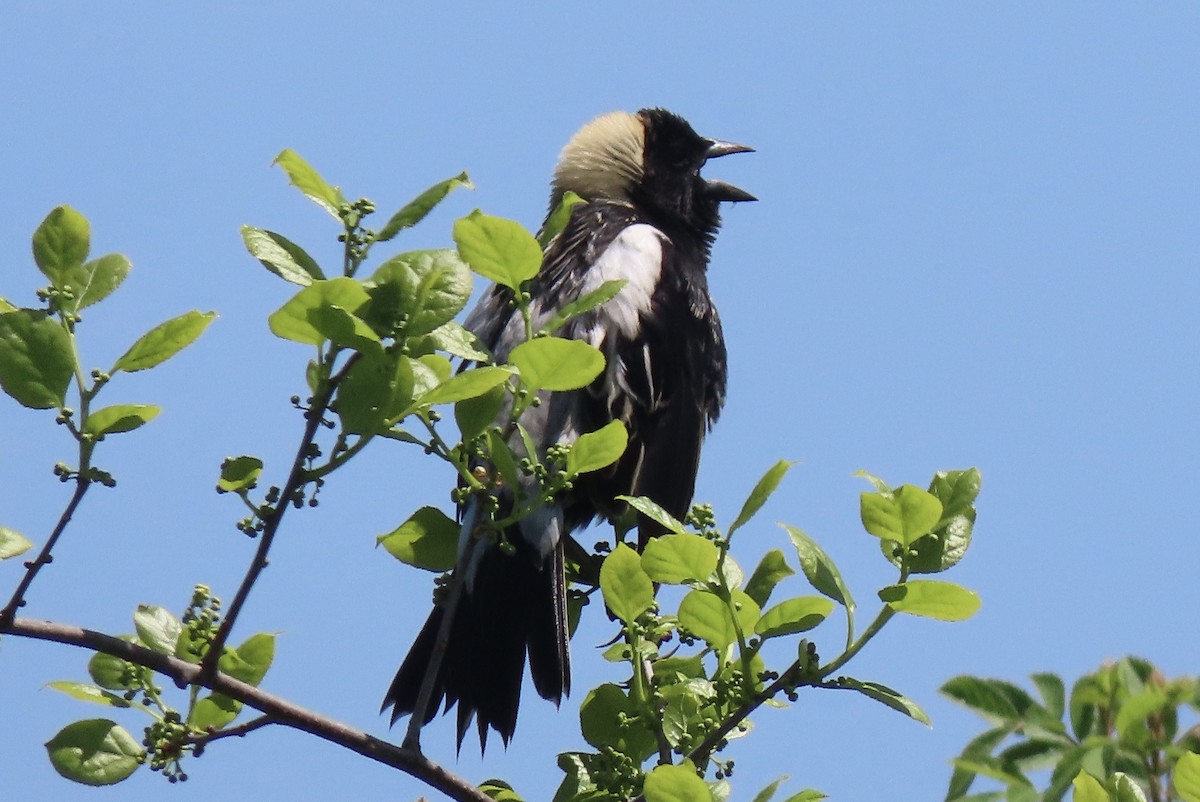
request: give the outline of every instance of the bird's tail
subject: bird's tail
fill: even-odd
[[[544,557],[514,531],[511,554],[491,543],[479,542],[473,545],[483,551],[461,578],[460,596],[448,627],[443,627],[447,610],[439,603],[432,611],[386,694],[382,709],[392,706],[391,723],[415,711],[420,691],[439,648],[444,648],[424,713],[427,724],[445,699],[445,710],[457,704],[457,740],[459,749],[473,717],[476,721],[483,750],[489,728],[496,730],[507,747],[515,729],[526,655],[535,687],[540,696],[558,704],[570,688],[570,674],[562,544],[558,544]]]

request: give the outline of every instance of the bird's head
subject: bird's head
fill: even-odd
[[[613,112],[591,121],[578,131],[563,149],[554,175],[551,211],[569,190],[589,201],[611,201],[633,205],[658,222],[684,226],[709,239],[719,226],[718,206],[721,201],[755,201],[754,196],[726,182],[701,178],[700,170],[710,158],[754,150],[750,147],[699,136],[685,119],[657,107],[633,113]]]

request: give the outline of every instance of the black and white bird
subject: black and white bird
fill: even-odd
[[[627,281],[615,299],[568,322],[556,335],[588,341],[606,356],[606,370],[586,389],[550,394],[522,414],[521,422],[541,451],[620,419],[630,435],[626,453],[611,467],[581,476],[564,496],[539,508],[505,535],[511,549],[487,542],[467,550],[483,506],[471,499],[461,511],[460,594],[447,628],[444,607],[436,605],[385,696],[384,707],[392,706],[392,722],[416,710],[423,683],[431,690],[423,712],[428,723],[444,701],[447,710],[456,703],[459,747],[474,717],[483,747],[490,727],[507,743],[514,732],[526,656],[538,695],[558,704],[571,687],[563,551],[567,537],[599,516],[612,519],[624,511],[617,495],[647,496],[679,519],[686,515],[692,500],[702,440],[722,410],[726,389],[726,351],[719,317],[709,293],[706,275],[722,202],[752,201],[754,196],[727,183],[700,177],[707,160],[752,148],[699,136],[683,118],[659,108],[633,113],[613,112],[587,123],[564,147],[554,174],[550,210],[570,191],[585,200],[572,208],[566,227],[547,245],[540,271],[528,287],[535,331],[561,307],[610,279]],[[509,302],[511,290],[492,287],[465,321],[501,364],[524,337],[524,320]],[[441,638],[444,648],[435,676],[426,679]],[[658,534],[649,520],[641,520],[639,539]],[[512,505],[511,489],[503,490],[500,501]]]

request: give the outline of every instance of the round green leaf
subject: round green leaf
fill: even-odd
[[[45,744],[52,766],[64,778],[83,784],[97,786],[114,784],[128,778],[139,765],[138,758],[144,751],[132,735],[113,721],[105,719],[93,719],[75,722],[65,727]]]
[[[456,522],[434,507],[425,506],[418,510],[407,520],[391,532],[377,537],[377,544],[383,546],[388,553],[405,563],[419,568],[441,573],[455,566],[460,528]]]
[[[94,682],[102,688],[110,690],[127,690],[135,686],[130,680],[132,674],[132,664],[120,658],[108,654],[97,652],[90,659],[88,663],[88,672]]]
[[[587,433],[579,436],[568,453],[566,468],[568,474],[576,475],[601,469],[610,465],[621,457],[625,450],[628,442],[628,433],[623,423],[619,420],[613,420],[595,432]]]
[[[156,326],[136,341],[125,354],[119,358],[110,372],[114,373],[119,370],[133,372],[152,368],[165,361],[195,341],[204,331],[216,316],[215,312],[203,313],[193,310]]]
[[[85,217],[71,207],[64,205],[52,210],[35,231],[32,240],[33,253],[37,266],[55,288],[62,289],[71,283],[70,273],[81,266],[86,258],[90,247],[90,226]]]
[[[554,337],[543,337],[522,343],[510,352],[509,361],[519,369],[522,382],[532,390],[544,389],[558,391],[577,389],[587,386],[604,370],[605,360],[600,352],[585,342]]]
[[[453,228],[453,237],[461,256],[470,266],[473,271],[499,284],[518,290],[522,283],[536,275],[541,266],[542,250],[536,239],[519,223],[484,214],[477,209],[467,217],[456,221]]]
[[[257,480],[263,469],[263,463],[261,459],[251,456],[237,456],[223,461],[217,487],[222,492],[232,492],[255,487]]]
[[[243,706],[241,702],[225,695],[215,692],[206,695],[196,701],[189,711],[187,722],[189,726],[201,731],[212,729],[221,729],[234,720],[240,712]]]
[[[718,650],[722,650],[737,640],[737,631],[734,624],[733,612],[721,598],[711,591],[697,589],[688,593],[679,605],[678,618],[680,626]],[[753,600],[742,591],[734,589],[731,596],[743,635],[751,633],[759,617],[759,609]]]
[[[138,428],[158,416],[161,411],[160,407],[153,405],[124,404],[106,407],[89,414],[84,426],[84,432],[98,437],[104,435],[128,432]]]
[[[273,661],[275,650],[275,635],[268,633],[256,633],[235,649],[226,649],[217,663],[220,671],[253,686],[258,686]]]
[[[503,385],[498,385],[476,397],[464,399],[455,404],[455,419],[464,441],[477,437],[496,421],[508,397],[508,393]]]
[[[623,542],[604,559],[600,573],[600,586],[605,603],[615,616],[626,624],[630,624],[641,614],[654,605],[654,591],[652,581],[642,568],[638,554]]]
[[[942,515],[942,504],[934,495],[913,485],[904,485],[890,492],[863,493],[860,498],[860,508],[862,523],[869,533],[878,537],[896,541],[905,547],[930,532],[938,523]]]
[[[0,388],[24,406],[36,409],[60,407],[64,404],[66,390],[75,370],[75,357],[70,337],[61,325],[41,310],[19,309],[0,314]]]
[[[961,621],[971,617],[980,607],[981,601],[976,593],[953,583],[932,580],[910,580],[904,583],[889,586],[879,591],[879,598],[895,611],[947,621]]]
[[[807,631],[820,624],[832,612],[833,604],[830,600],[817,596],[804,596],[783,601],[764,612],[754,628],[755,633],[767,638]]]
[[[643,792],[646,802],[712,802],[713,798],[706,783],[697,775],[695,767],[688,759],[677,765],[660,765],[646,775],[643,787]]]
[[[668,584],[681,584],[692,581],[699,582],[707,580],[717,568],[719,556],[717,546],[711,541],[694,533],[670,534],[651,539],[646,545],[641,558],[642,568],[653,581]]]
[[[1079,771],[1072,783],[1074,791],[1073,802],[1111,802],[1111,798],[1105,790],[1103,785],[1095,778],[1085,771]]]
[[[32,548],[33,543],[22,535],[14,530],[0,526],[0,559],[8,559],[20,555]]]

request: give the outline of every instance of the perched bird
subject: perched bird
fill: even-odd
[[[627,281],[614,300],[570,320],[556,335],[588,341],[606,356],[606,370],[586,389],[549,394],[522,414],[521,422],[541,452],[620,419],[630,439],[625,454],[609,468],[580,476],[555,503],[542,506],[507,533],[508,549],[471,537],[483,508],[473,496],[462,509],[457,605],[444,628],[445,607],[436,605],[385,696],[383,709],[392,706],[392,722],[417,710],[423,682],[432,690],[422,712],[429,722],[444,698],[446,710],[457,703],[458,745],[475,717],[482,748],[491,727],[507,745],[514,732],[526,654],[538,695],[558,704],[571,687],[563,551],[566,537],[599,516],[611,519],[624,512],[617,495],[647,496],[680,519],[691,505],[703,436],[721,412],[726,390],[726,353],[720,321],[708,290],[706,274],[722,201],[752,201],[755,197],[727,183],[699,176],[708,159],[753,149],[699,136],[683,118],[659,108],[635,113],[613,112],[587,123],[565,146],[555,171],[549,209],[552,213],[569,190],[584,200],[572,208],[567,224],[546,247],[540,272],[527,286],[535,331],[561,307],[610,279]],[[525,337],[524,321],[510,302],[511,291],[497,285],[488,291],[465,322],[500,364]],[[639,538],[660,534],[649,520],[641,520]],[[501,514],[512,505],[512,488],[501,491]],[[426,680],[441,639],[443,649],[435,674]],[[513,449],[522,455],[524,448],[514,437]]]

